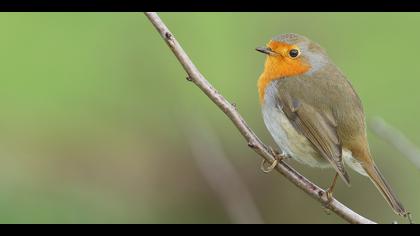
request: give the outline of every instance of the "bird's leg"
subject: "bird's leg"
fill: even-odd
[[[338,173],[336,173],[334,177],[333,181],[330,187],[327,189],[326,194],[328,202],[327,204],[328,204],[332,201],[333,197],[333,191],[337,181],[338,175]]]
[[[261,165],[261,169],[264,173],[268,173],[272,171],[279,163],[281,161],[286,157],[286,154],[284,152],[280,153],[269,146],[269,152],[274,156],[274,160],[270,166],[268,167],[267,168],[265,164],[267,160],[263,159]]]
[[[338,173],[336,173],[334,177],[333,181],[331,185],[325,192],[327,198],[327,202],[324,206],[325,213],[329,215],[330,214],[330,210],[328,209],[329,205],[333,199],[333,191],[336,184],[337,179],[338,177]]]

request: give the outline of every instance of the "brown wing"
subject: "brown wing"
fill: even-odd
[[[305,136],[314,146],[323,157],[328,160],[340,176],[341,176],[345,183],[349,185],[350,181],[349,176],[344,167],[342,159],[342,146],[336,129],[337,125],[332,115],[330,114],[321,114],[318,112],[311,106],[302,102],[297,99],[293,98],[288,94],[283,94],[278,96],[280,104],[282,107],[283,111],[298,132]]]

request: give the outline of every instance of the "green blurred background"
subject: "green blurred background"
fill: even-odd
[[[233,223],[217,195],[206,181],[196,164],[191,149],[189,130],[197,128],[197,123],[205,123],[217,137],[226,155],[251,193],[264,221],[268,223],[345,223],[339,217],[326,214],[320,205],[276,173],[265,175],[259,169],[260,159],[247,145],[229,120],[192,84],[185,80],[186,74],[144,15],[139,13],[0,13],[0,223]],[[414,13],[161,13],[163,19],[206,78],[229,100],[236,103],[240,112],[264,142],[274,145],[262,121],[255,83],[262,70],[264,57],[253,49],[266,43],[271,36],[281,33],[293,32],[305,35],[321,44],[350,79],[363,101],[368,119],[379,116],[403,132],[415,143],[420,145],[419,106],[420,68],[419,64],[420,46],[420,14]],[[407,208],[420,220],[420,173],[411,163],[392,147],[369,132],[370,145],[377,163]],[[352,187],[348,188],[340,182],[334,196],[359,213],[383,223],[406,222],[394,214],[368,179],[351,171]],[[291,164],[320,186],[327,187],[333,176],[332,170],[312,169],[293,163]]]

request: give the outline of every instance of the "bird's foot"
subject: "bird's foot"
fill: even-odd
[[[330,209],[329,208],[331,203],[333,199],[333,190],[332,188],[328,188],[326,192],[325,190],[325,196],[326,194],[327,201],[324,205],[324,210],[327,215],[330,215],[331,213]]]
[[[330,188],[325,192],[327,199],[326,207],[327,205],[328,207],[330,203],[331,203],[333,199],[333,190],[334,189]]]
[[[275,150],[271,147],[269,147],[269,152],[274,156],[274,160],[271,164],[271,165],[267,167],[266,164],[266,159],[263,159],[261,165],[261,170],[265,173],[270,173],[279,163],[281,161],[288,156],[283,152],[281,153]]]
[[[336,173],[334,177],[333,181],[331,185],[325,192],[325,193],[327,200],[324,206],[324,208],[327,214],[330,214],[329,209],[328,209],[333,199],[333,191],[336,184],[337,179],[338,177],[338,173]]]

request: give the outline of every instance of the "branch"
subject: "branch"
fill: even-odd
[[[236,224],[259,224],[263,223],[261,215],[256,205],[250,192],[233,165],[226,156],[219,140],[209,126],[197,123],[189,126],[187,135],[190,141],[191,149],[194,158],[199,171],[211,188],[216,194],[222,203],[231,220]],[[198,121],[200,119],[194,119]]]
[[[174,54],[188,75],[188,80],[192,81],[198,87],[223,111],[237,128],[245,139],[248,145],[252,149],[263,158],[271,164],[275,159],[268,149],[249,127],[240,114],[237,112],[236,107],[226,100],[204,77],[198,70],[172,34],[156,13],[144,13],[162,37]],[[324,205],[333,212],[345,220],[351,223],[368,224],[376,223],[354,212],[335,199],[328,201],[325,191],[311,182],[284,162],[280,162],[275,169],[290,181],[310,196]]]
[[[413,144],[408,138],[404,136],[404,134],[395,128],[388,124],[381,118],[378,117],[370,121],[370,127],[373,132],[379,137],[387,142],[393,146],[401,153],[407,158],[420,170],[420,149]]]

